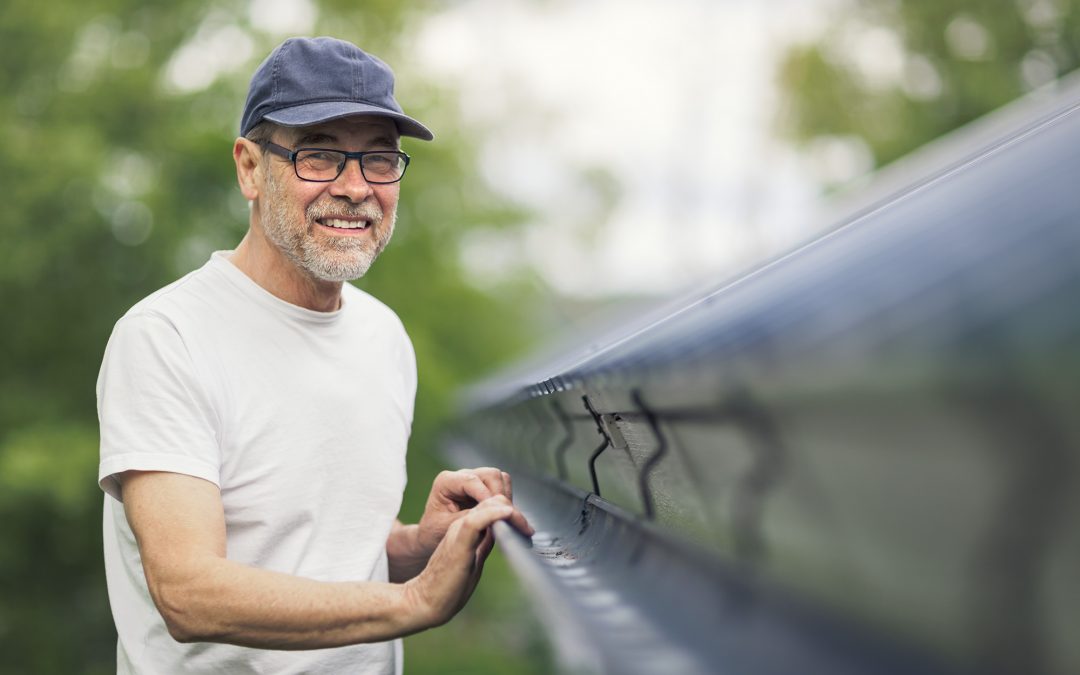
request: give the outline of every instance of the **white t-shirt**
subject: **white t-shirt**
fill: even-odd
[[[118,672],[146,674],[207,673],[357,673],[386,675],[402,672],[401,641],[308,651],[274,651],[205,643],[181,644],[171,638],[149,594],[137,546],[125,516],[114,474],[128,470],[157,470],[186,474],[208,480],[220,488],[227,529],[227,558],[252,566],[325,581],[388,581],[385,543],[400,506],[406,480],[405,453],[412,421],[416,384],[415,354],[403,327],[393,311],[352,285],[344,284],[341,309],[325,314],[284,302],[261,288],[228,260],[229,252],[216,252],[207,264],[138,303],[116,324],[106,350],[97,385],[101,439],[100,486],[106,492],[103,523],[106,573],[112,611],[118,632]]]

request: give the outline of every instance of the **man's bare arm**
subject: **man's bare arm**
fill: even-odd
[[[474,588],[492,542],[488,528],[494,521],[510,517],[514,510],[503,496],[488,500],[453,525],[425,571],[405,584],[370,582],[322,582],[250,567],[225,559],[226,538],[223,509],[218,488],[206,481],[186,475],[158,472],[128,472],[120,477],[126,516],[136,536],[150,593],[172,636],[180,642],[209,641],[272,649],[312,649],[392,639],[444,623],[463,605]]]
[[[389,572],[389,578],[391,582],[405,582],[419,574],[427,565],[431,552],[421,545],[418,538],[419,528],[417,524],[405,525],[399,520],[395,520],[386,544]]]

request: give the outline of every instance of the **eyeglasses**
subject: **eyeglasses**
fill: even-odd
[[[410,161],[410,157],[406,153],[398,151],[376,151],[348,152],[334,149],[314,148],[300,148],[293,150],[268,141],[263,144],[269,151],[292,162],[297,177],[303,180],[313,182],[332,182],[341,175],[349,158],[358,160],[364,180],[372,184],[388,184],[400,181]]]

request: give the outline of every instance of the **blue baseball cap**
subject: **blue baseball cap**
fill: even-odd
[[[240,135],[245,136],[261,121],[265,119],[285,127],[307,126],[354,115],[378,115],[393,120],[400,134],[431,141],[434,136],[424,125],[405,114],[393,95],[394,77],[390,68],[382,61],[348,42],[328,37],[291,38],[276,47],[253,74],[240,126]]]

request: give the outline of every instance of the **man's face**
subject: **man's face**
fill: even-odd
[[[394,228],[400,183],[370,184],[364,179],[357,161],[349,159],[342,174],[333,182],[308,182],[297,177],[290,161],[264,151],[266,164],[265,184],[259,200],[260,221],[267,236],[293,264],[308,276],[325,281],[347,281],[363,276],[390,239]],[[351,117],[310,127],[279,130],[271,140],[287,148],[314,147],[351,151],[398,150],[398,134],[393,123],[381,117]]]

